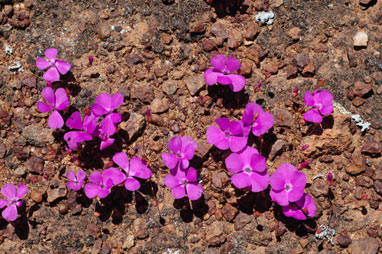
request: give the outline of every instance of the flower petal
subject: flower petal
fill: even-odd
[[[175,154],[167,153],[162,153],[162,159],[167,167],[170,169],[172,169],[176,167],[178,163],[178,158]]]
[[[194,183],[189,183],[185,185],[187,186],[186,187],[187,195],[190,200],[197,200],[201,197],[203,192],[203,188],[200,184]]]
[[[215,120],[218,125],[222,131],[230,130],[229,129],[230,125],[230,121],[229,119],[225,117],[220,117],[222,118],[219,118]]]
[[[127,172],[128,172],[130,167],[129,166],[129,159],[127,154],[123,152],[118,152],[120,153],[116,153],[113,157],[113,160],[119,167],[123,169]]]
[[[168,146],[169,150],[170,150],[175,153],[178,154],[182,153],[181,152],[182,144],[182,140],[180,136],[176,136],[174,137],[169,141]]]
[[[197,170],[195,168],[191,167],[187,170],[186,177],[187,182],[196,182],[197,180]]]
[[[76,175],[75,174],[72,170],[68,170],[65,175],[65,177],[72,181],[77,181]]]
[[[96,99],[96,103],[100,105],[109,113],[111,113],[112,98],[110,94],[106,93],[105,93],[98,95]]]
[[[44,102],[41,102],[41,101],[37,103],[37,108],[41,113],[45,113],[50,111],[50,109],[51,111],[53,107],[50,105]]]
[[[121,105],[123,102],[124,98],[122,94],[118,93],[117,93],[113,95],[111,101],[111,111],[115,110],[116,109],[121,106]]]
[[[317,109],[312,109],[310,110],[303,115],[305,120],[309,122],[317,123],[321,123],[323,119],[322,118],[320,114]]]
[[[77,173],[77,179],[79,182],[83,182],[86,177],[86,173],[81,169],[79,169]]]
[[[217,70],[222,72],[223,71],[224,71],[226,63],[226,59],[224,55],[223,54],[219,54],[215,56],[211,59],[211,61],[210,62],[213,67]]]
[[[95,198],[93,197],[97,196],[101,189],[99,185],[91,183],[86,183],[84,187],[84,191],[87,197],[90,198]]]
[[[77,191],[81,189],[82,185],[83,184],[72,182],[73,181],[69,181],[68,183],[67,181],[67,188],[69,189],[73,189],[71,190]]]
[[[14,199],[16,196],[17,190],[14,184],[11,184],[9,183],[5,185],[1,188],[1,192],[3,196],[10,200]]]
[[[207,141],[211,144],[213,145],[221,141],[226,138],[224,132],[216,126],[210,126],[207,130],[206,135]],[[226,150],[228,148],[227,146]]]
[[[66,126],[70,128],[75,129],[82,130],[83,128],[83,126],[80,112],[76,111],[77,112],[73,112],[69,117],[66,122]]]
[[[102,174],[98,171],[94,171],[89,177],[89,181],[97,184],[102,184],[103,180]]]
[[[56,110],[54,110],[48,119],[48,123],[49,127],[53,129],[57,129],[61,128],[64,124],[64,121],[62,117],[58,111]]]
[[[8,206],[8,204],[12,203],[8,200],[2,199],[0,199],[0,209],[5,208],[3,207]]]
[[[243,130],[242,121],[241,121],[234,120],[229,123],[229,129],[230,135],[241,135],[243,134]]]
[[[110,168],[103,170],[102,174],[103,182],[106,183],[110,178],[112,181],[113,185],[117,185],[121,183],[125,180],[126,177],[119,169],[111,167],[112,168]]]
[[[233,72],[240,69],[241,65],[240,61],[238,60],[234,57],[231,56],[227,58],[226,63],[226,70],[229,72]]]
[[[215,70],[215,69],[212,68],[207,70],[204,73],[204,79],[207,84],[211,86],[217,83],[218,77],[222,75],[222,73]]]
[[[111,119],[114,124],[116,124],[120,122],[121,122],[122,119],[121,114],[117,113],[111,113],[110,116]]]
[[[128,177],[125,182],[125,188],[130,191],[135,191],[139,189],[140,188],[140,184],[139,181],[132,177]]]
[[[64,88],[58,88],[55,93],[55,108],[58,110],[63,110],[67,108],[69,104],[69,100],[66,92]]]
[[[306,218],[306,217],[302,211],[295,205],[290,204],[286,206],[282,206],[282,210],[285,216],[288,217],[292,217],[298,220],[305,220]]]
[[[333,104],[328,104],[330,105],[323,105],[319,110],[322,115],[327,116],[325,115],[330,115],[333,111]]]
[[[233,136],[232,135],[229,139],[229,145],[232,152],[239,152],[245,148],[247,144],[247,137]]]
[[[26,186],[23,184],[18,184],[17,189],[16,197],[19,199],[20,199],[28,193],[28,189],[27,186]]]
[[[256,154],[253,154],[251,157],[250,165],[253,171],[259,172],[263,172],[266,171],[266,161],[264,157],[260,155]]]
[[[229,75],[222,74],[218,76],[217,81],[219,83],[223,85],[228,85],[232,84],[232,80],[231,79],[229,76]]]
[[[237,174],[232,176],[231,179],[232,183],[238,188],[243,188],[247,187],[251,185],[248,174],[244,173],[239,173]]]
[[[147,179],[151,177],[152,173],[152,172],[147,166],[140,158],[136,157],[135,157],[131,159],[130,164],[130,172],[129,176],[134,176],[143,179]]]
[[[169,188],[173,188],[182,184],[182,183],[179,178],[178,178],[175,176],[171,174],[167,175],[166,175],[164,179],[164,184]]]
[[[255,136],[260,136],[267,132],[273,126],[274,120],[273,116],[269,113],[267,112],[263,112],[258,115],[258,117],[255,122],[257,125],[254,124],[252,128],[252,131]]]
[[[250,125],[254,122],[254,118],[255,114],[259,115],[264,112],[260,105],[259,105],[255,103],[248,103],[245,108],[243,115],[242,120],[244,126]]]
[[[42,96],[47,102],[53,106],[55,103],[55,96],[54,91],[51,87],[47,87],[42,90]]]
[[[101,141],[100,148],[101,151],[112,145],[114,143],[115,139],[111,138],[108,138],[108,139]]]
[[[304,95],[304,101],[307,106],[312,107],[313,107],[315,102],[314,99],[313,94],[308,91],[306,91]]]
[[[52,62],[53,62],[57,59],[56,58],[58,52],[56,48],[49,48],[45,50],[44,55]]]
[[[38,69],[42,70],[47,68],[52,65],[52,63],[43,58],[40,57],[36,59],[36,65]]]
[[[106,114],[109,112],[101,105],[96,103],[92,105],[91,109],[92,113],[96,116],[101,116]]]
[[[314,96],[316,100],[315,99],[315,103],[318,103],[323,105],[327,105],[332,104],[333,98],[332,94],[328,91],[326,90],[320,90],[322,91],[317,91],[315,95]]]
[[[56,60],[55,65],[58,71],[63,75],[67,74],[68,72],[71,68],[71,64],[61,60]]]
[[[226,167],[230,173],[234,174],[239,172],[243,171],[243,166],[242,160],[240,155],[236,153],[232,153],[225,159],[225,163]]]
[[[259,192],[264,190],[267,189],[267,188],[269,184],[269,174],[265,171],[266,172],[259,173],[255,172],[251,174],[250,174],[249,178],[250,178],[249,180],[251,184],[251,191],[254,192]]]
[[[185,194],[185,189],[184,185],[182,185],[172,188],[172,195],[173,195],[175,199],[179,199],[184,197],[186,193]]]
[[[289,204],[288,199],[288,193],[284,190],[280,191],[276,191],[272,189],[271,189],[270,193],[269,193],[272,200],[282,206],[285,206]]]
[[[246,80],[244,76],[237,74],[229,74],[228,76],[231,81],[231,85],[230,86],[233,92],[237,92],[241,91],[244,87],[246,83]]]
[[[17,210],[17,208],[15,204],[13,204],[8,207],[2,212],[2,216],[5,220],[10,221],[14,221],[16,220],[18,215]]]
[[[55,67],[53,67],[49,68],[44,74],[43,77],[46,81],[53,82],[58,81],[60,79],[60,75],[58,71]]]
[[[110,115],[108,115],[103,119],[102,123],[102,127],[101,127],[103,132],[108,136],[110,136],[114,134],[116,130],[116,127],[112,120]]]

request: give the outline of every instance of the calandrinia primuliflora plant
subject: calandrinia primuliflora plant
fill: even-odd
[[[312,93],[311,94],[308,90],[304,96],[304,101],[307,107],[314,107],[308,111],[304,114],[304,119],[309,122],[317,123],[321,123],[323,119],[322,116],[326,116],[331,114],[333,111],[333,97],[331,93],[326,90],[316,90]]]
[[[47,59],[43,58],[37,58],[36,63],[37,67],[41,70],[43,70],[47,68],[50,68],[44,73],[43,77],[46,81],[50,82],[54,82],[59,80],[60,78],[60,74],[63,75],[67,74],[70,69],[71,69],[71,65],[68,63],[62,60],[58,60],[56,59],[57,55],[58,52],[56,48],[50,48],[44,51],[44,53]]]
[[[20,199],[28,193],[28,189],[25,185],[21,184],[20,183],[17,187],[13,184],[8,183],[1,188],[1,191],[2,195],[7,199],[0,199],[0,209],[5,207],[5,208],[2,212],[2,217],[8,221],[14,221],[17,219],[18,213],[17,208],[21,206],[23,204],[23,200]]]

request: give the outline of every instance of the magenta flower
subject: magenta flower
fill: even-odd
[[[65,134],[64,138],[68,145],[69,149],[75,150],[83,141],[88,141],[92,140],[92,135],[94,132],[97,126],[97,121],[99,117],[95,117],[94,114],[86,115],[84,116],[83,123],[81,119],[81,114],[77,111],[76,111],[67,119],[66,124],[69,128],[76,129],[80,131],[71,131]]]
[[[178,136],[174,136],[168,144],[168,148],[175,154],[169,153],[162,153],[162,158],[164,162],[169,169],[176,169],[180,164],[180,168],[184,170],[188,168],[189,164],[189,160],[193,158],[195,150],[197,149],[197,143],[191,138],[186,136],[182,137]]]
[[[331,114],[333,111],[333,97],[331,93],[326,90],[317,90],[313,92],[313,94],[308,91],[305,93],[304,97],[304,101],[306,105],[310,107],[315,107],[304,114],[304,119],[309,122],[317,123],[321,123],[323,119],[322,120],[322,116],[326,116]]]
[[[207,141],[221,150],[231,149],[232,152],[238,152],[243,149],[244,149],[247,143],[247,135],[244,135],[243,130],[243,126],[241,121],[231,121],[227,118],[224,117],[216,119],[216,123],[217,123],[219,127],[215,126],[211,126],[208,128],[206,133]]]
[[[137,157],[133,157],[130,161],[126,153],[122,152],[118,153],[116,153],[113,157],[113,161],[121,168],[126,172],[126,176],[125,187],[127,190],[134,191],[138,190],[140,188],[140,184],[138,180],[135,178],[148,179],[152,176],[152,172],[147,166],[141,159]]]
[[[252,133],[256,136],[260,136],[267,132],[273,125],[274,121],[273,117],[270,113],[266,112],[264,112],[260,105],[259,105],[255,103],[248,103],[245,109],[243,114],[242,121],[244,126],[245,134],[249,134],[249,132],[252,128]]]
[[[203,191],[203,187],[197,181],[197,171],[192,166],[185,171],[183,170],[177,170],[176,175],[168,174],[164,179],[164,184],[168,187],[172,189],[172,195],[177,199],[183,198],[186,194],[190,200],[198,200],[201,196]]]
[[[90,183],[86,183],[84,189],[85,193],[88,198],[93,198],[97,196],[101,198],[104,198],[108,196],[112,187],[121,183],[125,180],[125,175],[119,170],[115,168],[108,168],[110,169],[103,170],[102,174],[98,171],[93,172],[89,177],[89,179]]]
[[[272,188],[270,192],[270,195],[273,201],[277,203],[282,206],[287,206],[291,202],[295,202],[299,200],[303,196],[306,183],[306,176],[303,172],[299,172],[294,166],[288,163],[284,163],[286,164],[282,164],[270,178],[270,183]]]
[[[266,171],[266,167],[265,158],[259,154],[257,149],[252,147],[247,146],[245,149],[238,153],[232,153],[226,158],[225,163],[227,168],[230,173],[234,174],[231,178],[233,184],[238,188],[243,188],[250,187],[252,192],[259,192],[264,190],[268,187],[269,181],[269,176]]]
[[[77,191],[81,189],[85,179],[86,175],[86,174],[81,168],[79,171],[78,169],[77,175],[71,170],[67,171],[65,176],[69,179],[68,183],[67,184],[67,188],[70,189]]]
[[[19,200],[28,193],[28,189],[25,185],[21,184],[20,183],[17,187],[13,184],[8,183],[1,188],[1,192],[3,196],[8,199],[0,199],[0,209],[6,207],[2,212],[2,216],[5,220],[10,221],[14,221],[16,220],[18,215],[17,208],[18,207],[19,207],[23,204],[23,200]]]
[[[223,54],[219,54],[212,58],[210,63],[215,68],[211,68],[205,71],[204,76],[205,81],[209,85],[214,85],[215,83],[219,83],[223,85],[229,85],[231,89],[235,92],[241,91],[244,87],[246,83],[246,79],[242,75],[238,74],[229,74],[235,71],[240,69],[241,65],[237,59],[233,57],[226,58]]]
[[[93,134],[93,136],[97,136],[101,141],[100,148],[101,151],[105,149],[114,143],[115,139],[114,138],[110,138],[115,132],[116,129],[114,128],[110,128],[110,125],[109,125],[105,122],[107,122],[111,119],[107,120],[106,119],[106,117],[102,123],[98,125]]]
[[[37,107],[40,112],[45,113],[50,111],[53,110],[48,120],[48,124],[50,128],[55,129],[61,128],[64,124],[64,121],[62,117],[58,111],[61,111],[67,108],[69,104],[69,100],[67,95],[65,89],[61,88],[59,88],[54,92],[52,88],[51,87],[47,87],[42,90],[42,97],[49,103],[46,103],[41,101],[37,103]]]
[[[56,48],[48,48],[44,53],[47,59],[41,58],[40,57],[36,59],[36,64],[38,68],[38,69],[43,70],[49,67],[51,67],[44,73],[43,77],[46,81],[50,82],[54,82],[59,80],[60,78],[60,74],[64,75],[70,70],[71,66],[70,64],[64,61],[60,60],[56,60],[57,53],[58,53]]]
[[[282,210],[285,216],[290,217],[292,217],[298,220],[305,220],[306,216],[313,217],[315,216],[316,211],[316,207],[314,203],[314,199],[309,195],[307,194],[303,194],[303,196],[297,201],[293,204],[291,204],[282,207]]]

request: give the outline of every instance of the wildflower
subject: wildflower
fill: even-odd
[[[197,143],[190,137],[186,136],[182,137],[178,136],[174,136],[168,144],[168,149],[175,153],[162,153],[162,158],[167,167],[171,170],[176,169],[179,164],[181,169],[187,169],[189,165],[189,161],[193,158],[195,150],[197,149]]]
[[[272,189],[270,192],[271,199],[282,206],[287,206],[291,202],[295,202],[299,200],[303,196],[306,183],[306,176],[303,172],[299,172],[293,165],[286,163],[282,164],[270,178],[270,182]]]
[[[248,103],[244,111],[242,119],[243,124],[245,132],[248,133],[252,128],[252,133],[256,136],[260,136],[267,132],[273,125],[274,121],[273,117],[270,113],[266,112],[264,112],[260,105],[259,105],[255,103]]]
[[[121,183],[125,180],[125,175],[119,170],[115,168],[108,168],[110,169],[103,170],[102,174],[98,171],[93,172],[89,177],[90,182],[85,184],[84,190],[87,197],[89,198],[93,198],[97,196],[101,198],[103,198],[107,197],[110,192],[110,189],[115,185],[117,185]]]
[[[321,123],[323,119],[322,120],[322,116],[326,116],[331,114],[333,111],[333,103],[332,105],[333,98],[332,94],[326,90],[317,90],[313,92],[313,94],[308,91],[305,93],[304,97],[304,101],[306,105],[313,108],[305,113],[303,118],[307,121],[315,123]]]
[[[185,171],[183,170],[177,170],[175,175],[171,174],[167,175],[164,179],[164,184],[168,187],[172,189],[172,195],[177,199],[183,198],[186,194],[190,200],[198,200],[201,196],[203,191],[203,187],[197,181],[197,171],[192,166]]]
[[[54,82],[59,80],[60,78],[60,74],[64,75],[70,70],[71,66],[70,64],[64,61],[60,60],[56,60],[57,53],[57,49],[55,48],[50,48],[44,51],[44,53],[47,59],[41,58],[40,57],[36,59],[36,64],[38,68],[38,69],[43,70],[49,67],[51,67],[44,73],[43,77],[46,81],[50,82]]]
[[[227,168],[230,173],[234,174],[231,178],[232,182],[237,188],[241,188],[250,187],[252,192],[259,192],[264,190],[268,187],[269,181],[269,176],[266,171],[266,167],[265,158],[259,154],[257,149],[252,147],[247,146],[245,149],[238,153],[232,153],[226,158],[225,163]]]
[[[97,121],[99,117],[95,117],[94,114],[86,115],[84,116],[83,123],[81,119],[81,114],[77,111],[76,111],[67,119],[66,124],[69,128],[76,129],[80,131],[71,131],[65,134],[64,137],[65,141],[68,143],[68,147],[73,150],[77,148],[82,141],[88,141],[92,140],[92,135],[94,132],[97,126]]]
[[[223,54],[219,54],[212,58],[210,63],[215,68],[211,68],[205,71],[204,76],[205,81],[209,85],[214,85],[215,83],[219,83],[223,85],[229,85],[231,89],[235,92],[241,91],[244,87],[246,83],[246,79],[242,75],[238,74],[229,74],[235,71],[240,69],[241,65],[237,59],[233,57],[226,58]]]
[[[219,127],[215,126],[211,126],[208,128],[206,133],[207,141],[211,144],[222,150],[226,150],[230,148],[232,152],[238,152],[243,149],[244,149],[247,143],[247,136],[243,132],[243,126],[241,121],[231,121],[227,118],[224,117],[216,119],[216,123],[217,123]]]
[[[71,170],[67,171],[65,176],[69,179],[68,183],[67,184],[67,188],[77,191],[81,189],[85,179],[86,175],[86,174],[81,168],[79,171],[78,169],[77,175]]]
[[[69,104],[69,100],[67,95],[65,89],[61,88],[59,88],[54,92],[52,88],[51,87],[47,87],[42,90],[42,97],[49,103],[46,103],[41,101],[37,103],[37,107],[40,112],[45,113],[50,111],[53,110],[48,120],[48,124],[50,128],[55,129],[61,128],[64,124],[64,121],[62,117],[58,111],[61,111],[67,108]]]
[[[113,157],[113,161],[121,168],[126,172],[126,176],[125,187],[127,190],[134,191],[139,189],[140,188],[140,184],[138,180],[135,178],[148,179],[151,177],[152,173],[150,169],[147,166],[141,159],[137,157],[133,157],[130,161],[126,153],[122,152],[118,153],[116,153]]]
[[[303,194],[303,196],[298,200],[295,203],[287,205],[282,207],[282,210],[285,216],[290,217],[292,217],[298,220],[305,220],[306,216],[313,217],[315,216],[316,211],[316,207],[314,203],[314,199],[309,195],[307,194]]]
[[[3,196],[8,199],[0,199],[0,209],[6,207],[2,212],[2,217],[8,221],[13,221],[17,219],[18,212],[17,211],[17,207],[19,207],[23,204],[23,200],[19,200],[28,193],[28,189],[25,185],[21,184],[20,183],[17,187],[13,184],[8,183],[1,188],[1,192]]]

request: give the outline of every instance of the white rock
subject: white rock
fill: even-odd
[[[360,32],[357,32],[355,36],[353,38],[353,45],[356,46],[362,47],[366,47],[368,43],[368,37],[367,33],[363,31],[358,31]]]

